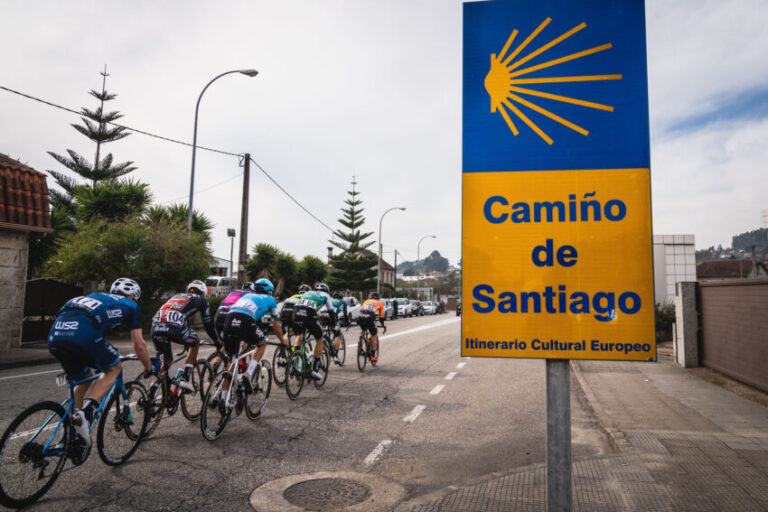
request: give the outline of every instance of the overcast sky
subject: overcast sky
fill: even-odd
[[[420,245],[422,258],[436,248],[454,264],[460,259],[462,4],[459,0],[369,0],[194,2],[0,1],[2,15],[0,84],[73,109],[97,106],[86,91],[102,87],[99,72],[108,65],[107,89],[119,96],[107,106],[124,114],[124,125],[191,142],[195,102],[205,84],[218,73],[252,67],[260,71],[256,79],[236,74],[221,78],[206,91],[200,110],[198,144],[238,153],[248,152],[285,188],[328,225],[335,229],[352,176],[356,175],[367,218],[366,231],[377,232],[380,215],[390,207],[404,206],[407,212],[391,211],[384,220],[383,239],[386,260],[396,248],[404,259],[415,260],[419,238],[435,234]],[[768,207],[768,3],[763,0],[647,0],[646,5],[648,49],[654,234],[695,233],[698,248],[730,243],[731,235],[760,227],[760,210]],[[0,151],[39,170],[62,169],[46,152],[73,149],[92,160],[96,146],[70,127],[78,116],[0,90]],[[252,168],[248,248],[263,240],[302,258],[306,253],[325,257],[330,232],[295,206],[256,169]],[[133,160],[138,169],[132,176],[149,184],[157,203],[188,201],[191,149],[137,134],[104,147],[118,161]],[[195,205],[216,224],[212,246],[216,256],[229,258],[228,228],[239,229],[242,178],[237,158],[197,150]]]

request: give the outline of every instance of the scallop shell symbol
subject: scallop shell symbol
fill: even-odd
[[[621,74],[574,76],[560,76],[529,78],[524,76],[536,71],[611,49],[613,44],[609,43],[527,67],[520,67],[585,28],[587,23],[582,23],[521,58],[517,58],[552,20],[548,17],[522,42],[511,53],[507,54],[518,34],[517,28],[512,32],[499,54],[491,54],[490,69],[483,83],[490,97],[491,113],[499,112],[514,135],[518,135],[519,131],[509,112],[513,114],[551,146],[554,141],[523,112],[520,106],[532,110],[585,136],[589,135],[589,131],[537,105],[523,96],[534,96],[595,109],[613,112],[615,107],[597,103],[550,93],[521,85],[535,86],[541,84],[571,82],[581,82],[623,79]]]

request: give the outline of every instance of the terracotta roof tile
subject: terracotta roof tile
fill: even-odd
[[[45,175],[5,155],[0,152],[0,227],[15,229],[37,231],[50,231],[51,225],[47,183]]]

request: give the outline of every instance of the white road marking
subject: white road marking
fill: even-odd
[[[385,439],[380,442],[369,455],[365,458],[364,463],[366,466],[370,466],[374,464],[388,449],[394,442],[390,439]]]
[[[440,385],[436,385],[431,391],[430,394],[435,395],[439,394],[444,388],[445,386],[441,384],[438,384]]]
[[[456,372],[450,372],[445,376],[445,380],[451,380],[456,376]]]
[[[418,417],[421,413],[426,407],[427,406],[421,405],[416,405],[409,415],[403,418],[403,421],[409,423],[413,423]]]
[[[0,377],[0,381],[20,378],[29,377],[46,374],[53,373],[60,373],[62,372],[61,368],[47,371],[33,373],[16,375],[7,377]]]
[[[449,319],[432,323],[404,331],[382,336],[379,337],[380,340],[384,339],[388,339],[409,334],[420,331],[434,328],[449,324],[459,322],[455,319]]]
[[[462,363],[458,363],[456,367],[458,369],[462,369],[466,364],[466,362],[460,362]]]

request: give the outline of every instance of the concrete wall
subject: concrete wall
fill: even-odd
[[[693,234],[681,234],[679,235],[653,235],[653,242],[655,302],[662,304],[674,303],[676,292],[675,284],[679,282],[689,282],[696,281],[695,238]]]
[[[730,280],[705,282],[699,283],[701,330],[701,359],[703,364],[741,381],[768,392],[768,279],[734,279]]]
[[[28,256],[28,236],[27,232],[0,229],[0,350],[10,348],[21,346],[21,335]]]

